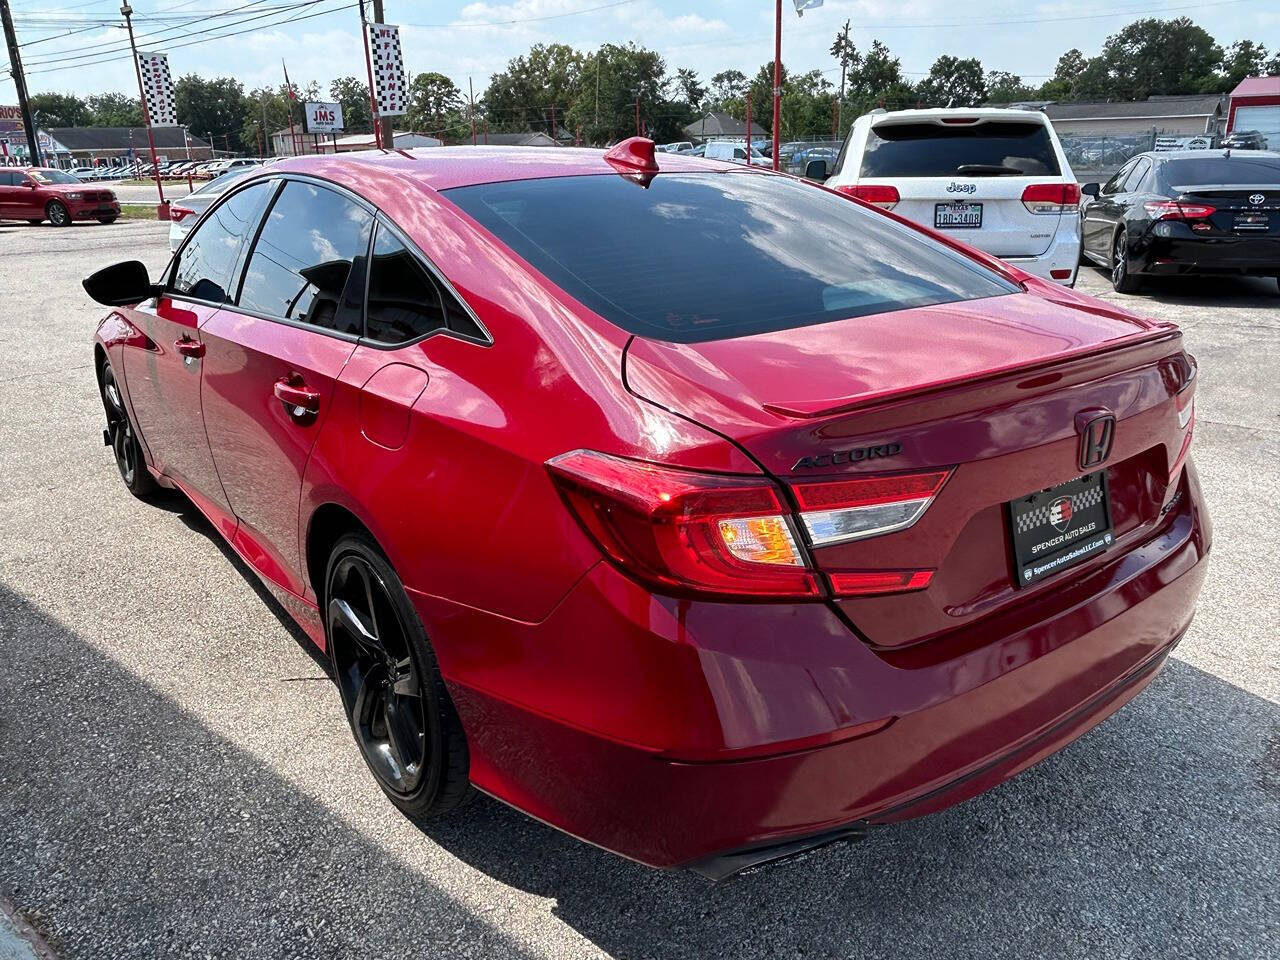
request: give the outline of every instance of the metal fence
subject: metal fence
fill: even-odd
[[[1058,135],[1073,172],[1078,181],[1105,180],[1135,155],[1158,149],[1177,149],[1187,147],[1208,149],[1216,140],[1210,135],[1194,137],[1153,128],[1140,133],[1103,131],[1089,134],[1058,131]]]

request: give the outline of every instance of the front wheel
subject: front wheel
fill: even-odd
[[[450,811],[470,796],[468,751],[462,727],[442,679],[426,633],[396,573],[374,541],[364,533],[352,533],[340,539],[330,555],[326,576],[326,635],[341,699],[357,744],[380,787],[396,807],[413,820],[422,820]]]
[[[102,371],[102,397],[107,417],[108,427],[107,434],[119,472],[126,487],[130,492],[141,499],[148,499],[157,491],[158,486],[147,469],[143,452],[130,420],[112,368],[108,363]]]
[[[1118,293],[1131,294],[1138,292],[1142,282],[1140,277],[1130,273],[1128,261],[1128,249],[1127,232],[1122,228],[1117,234],[1113,243],[1111,277],[1113,289]]]
[[[70,226],[73,221],[66,206],[60,202],[55,200],[50,202],[46,209],[47,217],[54,226],[63,227]]]

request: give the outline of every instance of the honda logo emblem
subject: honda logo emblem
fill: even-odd
[[[1110,456],[1115,430],[1115,417],[1108,413],[1095,416],[1087,421],[1081,429],[1081,433],[1079,467],[1086,470],[1101,464]]]

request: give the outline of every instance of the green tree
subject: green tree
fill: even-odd
[[[91,114],[91,125],[105,127],[125,127],[142,125],[142,114],[140,101],[119,93],[106,93],[87,96],[86,102]]]
[[[994,104],[1007,104],[1019,101],[1036,99],[1036,91],[1023,83],[1021,77],[1008,72],[992,70],[986,76],[987,95],[988,101]]]
[[[513,131],[538,130],[553,135],[561,123],[568,107],[580,95],[585,59],[582,54],[568,45],[554,43],[534,45],[527,54],[510,59],[505,69],[493,75],[481,101],[493,129]]]
[[[729,69],[716,74],[711,79],[711,91],[712,101],[711,106],[717,109],[723,109],[723,105],[729,101],[742,99],[745,95],[748,84],[748,80],[745,74],[735,69]]]
[[[914,90],[902,76],[899,58],[893,56],[886,45],[878,40],[873,40],[871,47],[849,70],[847,96],[860,112],[882,105],[891,108],[900,108],[912,105],[915,98]]]
[[[686,105],[692,113],[700,112],[705,104],[708,96],[708,90],[700,82],[695,70],[688,68],[679,68],[674,79],[677,97]]]
[[[342,109],[344,133],[372,133],[372,124],[369,91],[367,83],[354,77],[349,76],[336,79],[330,83],[329,94],[332,102],[338,103]]]
[[[242,151],[246,148],[242,138],[246,104],[243,88],[238,80],[228,77],[205,79],[193,73],[178,79],[174,85],[175,102],[179,124],[187,127],[192,134],[211,142],[215,141],[231,150]]]
[[[252,147],[255,153],[270,155],[272,151],[271,135],[289,126],[290,105],[285,86],[259,88],[248,93],[245,98],[241,132],[241,142]],[[293,112],[294,120],[300,129],[300,119],[295,105]]]
[[[29,100],[31,109],[36,118],[37,125],[43,127],[72,127],[91,125],[92,113],[87,103],[75,95],[54,93],[41,93],[32,95]]]
[[[1170,20],[1147,18],[1134,21],[1105,41],[1101,55],[1108,77],[1110,96],[1144,100],[1151,95],[1166,95],[1198,92],[1213,81],[1217,67],[1223,62],[1223,51],[1210,34],[1185,16]]]
[[[1070,99],[1073,85],[1086,68],[1088,60],[1079,49],[1072,48],[1061,55],[1058,59],[1053,77],[1044,83],[1036,93],[1036,99],[1049,100],[1063,100]]]
[[[460,91],[450,78],[438,72],[428,72],[415,75],[410,86],[410,105],[407,121],[412,130],[451,140],[461,140],[470,136],[469,112]]]
[[[752,80],[748,89],[751,99],[753,125],[758,122],[766,132],[772,129],[772,101],[774,82],[774,65],[772,60],[761,66]],[[789,80],[789,74],[784,61],[780,73],[782,95],[785,96]]]
[[[565,116],[567,128],[575,132],[580,128],[586,143],[607,144],[636,134],[636,116],[638,103],[641,129],[660,142],[674,140],[681,135],[680,127],[690,119],[690,110],[686,104],[669,100],[663,92],[668,85],[665,61],[655,52],[631,43],[625,45],[605,44],[584,61],[578,92]]]
[[[918,95],[928,106],[945,107],[971,107],[980,105],[987,100],[987,87],[980,61],[975,58],[960,59],[949,55],[942,55],[935,61],[926,77],[918,87]]]
[[[1234,43],[1227,51],[1223,60],[1223,72],[1219,83],[1211,90],[1205,92],[1229,92],[1246,77],[1265,75],[1267,71],[1268,51],[1263,44],[1247,39]]]

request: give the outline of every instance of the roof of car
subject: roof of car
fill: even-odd
[[[605,161],[605,150],[584,148],[475,146],[457,146],[388,151],[373,150],[333,155],[314,155],[287,159],[269,167],[271,173],[293,171],[347,180],[352,173],[376,171],[410,178],[434,190],[486,183],[540,178],[614,173],[619,172]],[[656,157],[660,172],[712,172],[738,169],[735,165],[705,160],[684,154],[657,152]]]
[[[926,121],[951,117],[975,117],[985,119],[1012,119],[1028,121],[1048,122],[1044,114],[1036,110],[1004,108],[978,107],[980,108],[930,108],[875,112],[865,115],[870,117],[873,124],[889,121],[894,122],[915,120]]]
[[[1148,151],[1146,155],[1159,159],[1201,159],[1209,157],[1226,158],[1280,158],[1280,153],[1264,150],[1250,150],[1230,148],[1218,148],[1209,150],[1192,150]]]

